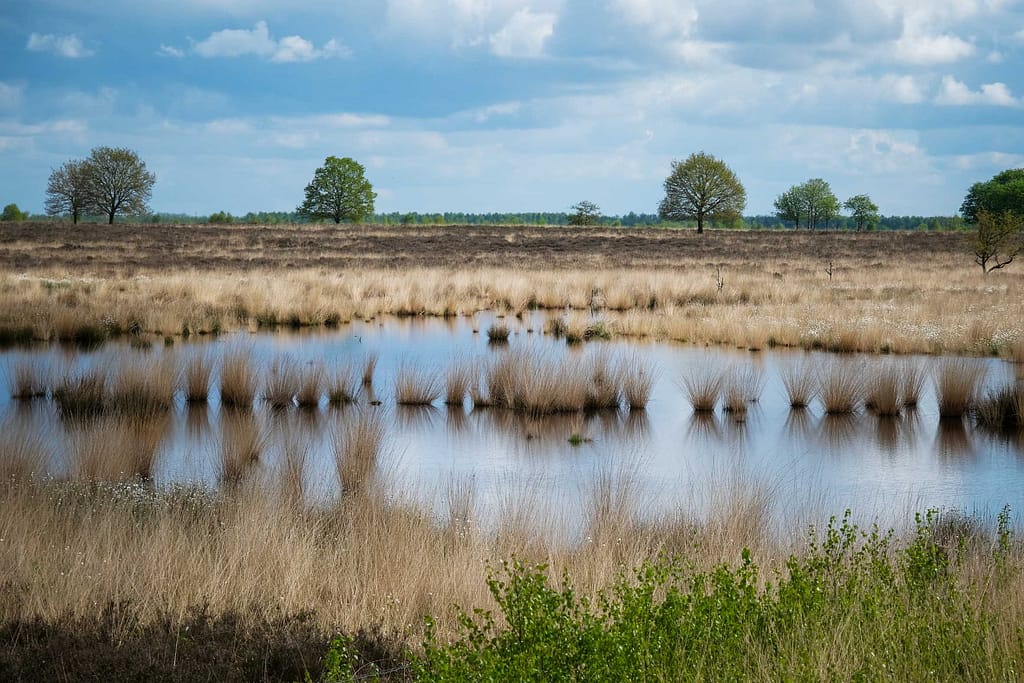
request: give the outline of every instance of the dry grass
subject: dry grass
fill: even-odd
[[[290,357],[281,357],[274,360],[264,386],[263,398],[273,409],[278,410],[293,407],[296,391],[300,381],[300,370],[296,361]]]
[[[366,355],[364,359],[362,377],[362,382],[364,386],[372,386],[376,367],[379,357],[377,353],[373,352]]]
[[[831,415],[837,415],[855,413],[864,399],[864,368],[861,363],[845,360],[838,360],[830,364],[822,373],[820,380],[820,398],[823,404],[825,413]]]
[[[683,383],[688,399],[695,412],[713,412],[716,406],[724,384],[724,377],[721,371],[710,367],[704,367],[695,370],[683,377]]]
[[[48,448],[42,433],[31,426],[16,420],[0,426],[0,484],[32,481],[43,477],[46,473],[46,464],[48,460]]]
[[[103,413],[106,407],[107,391],[107,370],[102,364],[89,368],[67,368],[54,387],[52,394],[62,416],[73,419],[81,419],[97,416]]]
[[[807,359],[802,361],[786,364],[781,371],[781,378],[791,407],[797,409],[806,408],[817,395],[819,389],[817,368],[815,364]]]
[[[653,390],[654,374],[651,370],[637,354],[633,354],[626,357],[622,362],[619,375],[622,383],[622,392],[625,403],[632,410],[645,410],[649,401]]]
[[[170,409],[177,383],[177,372],[171,357],[131,356],[118,362],[116,368],[112,373],[107,399],[112,410],[119,413],[141,417],[154,416]]]
[[[959,358],[944,359],[936,366],[934,379],[940,417],[946,418],[960,418],[967,414],[974,404],[986,373],[986,367],[975,360]]]
[[[257,373],[252,361],[250,352],[246,350],[235,350],[226,354],[221,364],[220,385],[220,399],[221,405],[233,408],[251,408],[256,396],[258,378]]]
[[[183,372],[185,383],[184,392],[186,401],[190,403],[202,403],[208,400],[211,376],[213,371],[213,364],[205,352],[197,352],[188,358],[184,366]]]
[[[112,414],[85,420],[78,419],[70,421],[67,427],[71,446],[69,469],[76,478],[89,482],[106,481],[125,481],[135,479],[150,480],[152,476],[159,447],[171,418],[167,414],[159,417],[137,414]]]
[[[326,376],[326,391],[329,404],[337,406],[356,402],[360,387],[360,380],[354,367],[348,364],[342,364],[333,368]]]
[[[403,363],[396,372],[395,379],[395,389],[396,403],[400,405],[419,406],[430,405],[442,395],[443,391],[442,381],[438,375],[431,371],[418,368],[414,365],[409,363]]]
[[[905,375],[894,363],[884,363],[873,368],[867,381],[865,407],[882,417],[894,417],[900,414],[902,407],[902,391]]]
[[[322,386],[324,382],[324,367],[318,363],[312,363],[300,369],[295,397],[298,406],[304,408],[315,408],[319,406]]]
[[[232,486],[242,483],[260,460],[266,447],[269,437],[251,410],[232,408],[226,408],[221,411],[221,426],[220,455],[218,477],[222,483]]]
[[[979,424],[989,429],[1004,432],[1011,432],[1024,429],[1024,385],[1019,383],[992,390],[976,403],[974,413]]]
[[[71,333],[105,319],[113,331],[137,324],[146,332],[174,333],[250,328],[265,320],[314,324],[400,312],[437,316],[497,309],[517,312],[536,307],[550,311],[598,312],[621,335],[759,347],[779,346],[872,352],[997,354],[1015,358],[1024,343],[1018,321],[1024,318],[1024,276],[1012,269],[983,278],[964,253],[962,235],[950,233],[812,233],[808,231],[712,231],[699,237],[690,231],[473,227],[404,228],[353,226],[327,232],[318,226],[172,227],[155,232],[126,225],[107,232],[84,225],[72,235],[51,225],[1,225],[6,251],[0,255],[0,329],[31,326],[37,338],[54,339],[58,327]],[[721,292],[707,275],[706,263],[719,263],[731,274]],[[835,266],[831,281],[822,271],[822,243],[827,241]],[[112,260],[111,240],[127,247]],[[587,330],[572,320],[581,339]]]
[[[496,323],[490,325],[485,332],[489,342],[498,344],[503,343],[507,343],[510,336],[510,330],[508,326],[502,323]]]
[[[343,494],[364,493],[372,483],[378,461],[382,453],[386,432],[381,410],[369,409],[345,416],[334,435],[334,455],[339,484]]]
[[[15,364],[11,376],[11,397],[20,400],[29,400],[46,396],[48,389],[48,380],[47,375],[40,366],[38,361],[33,359],[23,359]]]
[[[474,363],[463,359],[455,359],[449,363],[445,375],[444,403],[451,406],[461,406],[472,386],[479,384],[478,370]]]
[[[924,388],[924,384],[927,376],[924,367],[921,363],[912,361],[904,364],[902,369],[900,394],[903,405],[907,408],[915,408],[918,404]]]

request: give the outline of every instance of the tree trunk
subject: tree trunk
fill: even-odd
[[[336,215],[333,219],[335,224],[340,224],[341,219],[337,216]]]
[[[703,231],[703,222],[704,220],[703,215],[699,214],[697,216],[697,233],[702,235]]]
[[[108,214],[108,225],[110,225],[114,224],[114,213],[112,212]]]

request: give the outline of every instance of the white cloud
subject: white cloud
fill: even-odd
[[[0,108],[10,108],[16,106],[21,102],[23,91],[22,86],[11,85],[0,81]]]
[[[86,48],[79,37],[73,34],[69,35],[44,34],[31,33],[25,48],[31,51],[42,52],[48,52],[58,56],[73,59],[89,57],[95,53],[91,50]]]
[[[916,65],[932,65],[956,62],[974,54],[975,46],[953,34],[929,35],[905,32],[894,44],[894,57],[899,61]]]
[[[1024,44],[1024,29],[1022,29],[1013,34],[1013,38],[1016,42]]]
[[[878,84],[881,93],[888,95],[887,99],[903,104],[915,104],[923,102],[926,97],[922,87],[914,77],[907,75],[886,74],[879,79]]]
[[[951,106],[982,105],[1001,106],[1016,106],[1020,104],[1019,100],[1013,96],[1009,89],[1004,83],[998,82],[982,85],[979,91],[973,91],[964,83],[949,75],[943,77],[941,88],[934,100],[935,104]]]
[[[324,58],[338,58],[350,56],[351,51],[336,40],[331,38],[320,50],[310,41],[298,35],[287,36],[278,40],[272,37],[266,21],[258,21],[252,29],[226,29],[215,32],[193,46],[193,51],[200,56],[208,58],[225,57],[231,58],[251,55],[281,63],[306,62]]]
[[[612,5],[629,23],[650,29],[655,36],[662,38],[684,38],[690,36],[697,25],[699,14],[697,8],[690,2],[675,0],[613,0]]]
[[[552,13],[535,13],[526,8],[517,11],[500,30],[490,35],[489,40],[492,53],[502,57],[533,58],[542,57],[545,43],[553,34],[558,15]]]
[[[159,56],[177,58],[181,58],[185,55],[184,51],[176,47],[164,44],[161,44],[156,53]]]

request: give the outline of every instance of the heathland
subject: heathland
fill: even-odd
[[[171,392],[186,401],[205,402],[211,370],[200,362],[175,375],[130,362],[92,389],[89,373],[36,395],[33,381],[18,406],[57,410],[80,437],[66,478],[39,477],[46,439],[16,430],[0,431],[0,679],[300,679],[307,670],[316,676],[441,680],[1019,680],[1024,662],[1024,551],[1009,512],[993,520],[950,511],[929,513],[890,534],[842,517],[817,530],[781,529],[770,513],[772,491],[743,481],[707,482],[713,509],[700,517],[683,510],[644,517],[628,475],[609,471],[586,492],[582,534],[570,541],[547,523],[553,516],[531,491],[500,501],[496,524],[479,525],[470,488],[455,480],[442,494],[445,510],[429,510],[366,481],[381,447],[381,419],[368,404],[347,405],[362,378],[355,372],[338,379],[337,410],[347,412],[335,440],[340,497],[311,504],[289,486],[306,455],[300,439],[287,446],[280,486],[233,475],[260,457],[262,435],[254,428],[252,367],[224,362],[218,388],[224,424],[221,485],[216,489],[154,486],[151,421],[167,420]],[[279,326],[332,326],[378,316],[453,316],[493,309],[509,315],[535,308],[569,312],[567,327],[601,321],[602,333],[758,348],[779,345],[846,352],[998,355],[1024,361],[1024,279],[1013,268],[985,276],[973,263],[958,233],[738,231],[490,227],[17,225],[0,225],[0,327],[7,342],[66,341],[92,344],[113,335],[158,339]],[[869,401],[882,416],[911,393],[879,374]],[[272,406],[275,379],[300,376],[300,370],[282,364],[264,377],[263,396]],[[822,388],[822,402],[842,413],[844,391]],[[786,384],[793,406],[809,399],[796,376]],[[286,388],[279,403],[300,411],[302,390]],[[506,362],[513,376],[553,375]],[[116,388],[169,387],[150,401],[147,393]],[[706,390],[687,384],[695,410]],[[442,401],[440,382],[426,393]]]
[[[425,316],[470,315],[481,309],[511,313],[530,308],[573,311],[581,318],[602,317],[614,333],[628,336],[762,348],[776,345],[846,351],[1024,356],[1024,276],[1012,267],[985,277],[969,255],[962,232],[903,232],[715,231],[700,236],[689,230],[454,226],[210,226],[64,225],[48,223],[11,223],[0,225],[0,339],[72,340],[127,332],[170,336],[259,327],[336,325],[351,319],[384,315]]]

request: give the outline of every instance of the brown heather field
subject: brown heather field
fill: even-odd
[[[328,325],[385,314],[433,316],[471,314],[480,310],[573,309],[581,319],[595,312],[615,334],[759,348],[776,345],[848,351],[995,354],[1024,360],[1024,276],[1015,265],[984,277],[967,253],[961,233],[856,233],[773,231],[712,231],[698,236],[693,230],[466,226],[274,226],[66,225],[50,223],[5,223],[0,226],[0,337],[75,340],[93,333],[135,331],[165,335],[281,325]]]

